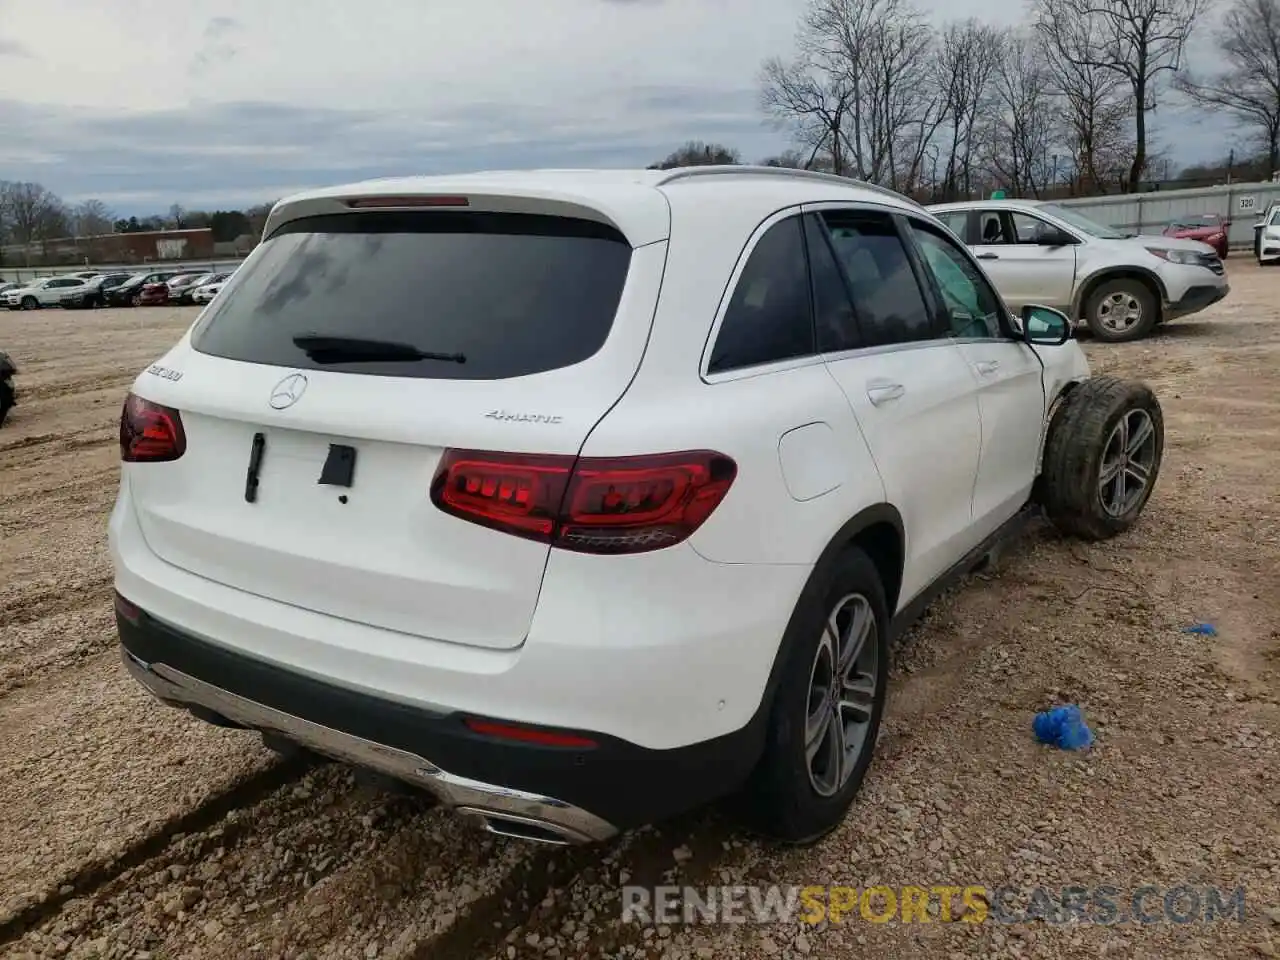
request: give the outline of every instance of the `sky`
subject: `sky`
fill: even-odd
[[[173,203],[209,210],[271,201],[296,190],[381,176],[524,167],[643,167],[692,139],[725,143],[753,162],[786,149],[787,136],[766,124],[758,105],[758,71],[764,58],[789,54],[804,0],[183,0],[180,4],[158,0],[0,0],[0,179],[38,181],[71,203],[97,197],[121,215],[163,212]],[[1219,122],[1195,129],[1191,112],[1159,108],[1156,127],[1179,163],[1219,156],[1231,145],[1230,129]],[[1014,0],[917,0],[937,22],[971,16],[1005,24],[1019,20],[1025,8]]]

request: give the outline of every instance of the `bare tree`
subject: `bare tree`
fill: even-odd
[[[1197,103],[1211,109],[1222,109],[1234,115],[1244,124],[1257,130],[1266,151],[1268,177],[1273,176],[1280,167],[1280,0],[1237,0],[1226,13],[1214,37],[1220,62],[1226,69],[1199,79],[1190,74],[1179,75],[1175,80],[1176,87]]]
[[[807,156],[799,150],[789,149],[780,154],[763,159],[760,165],[769,167],[795,169],[806,169]]]
[[[893,2],[884,6],[884,15],[875,22],[870,36],[873,68],[871,75],[870,134],[873,162],[872,179],[908,193],[918,186],[925,155],[944,118],[945,100],[932,75],[933,31],[918,11],[904,3]]]
[[[809,155],[805,166],[827,166],[838,174],[908,187],[919,179],[929,145],[940,123],[944,107],[930,73],[932,30],[919,12],[905,0],[811,0],[799,27],[796,56],[793,61],[767,60],[761,76],[763,106],[777,125],[787,127]]]
[[[828,69],[802,39],[800,54],[790,64],[776,57],[766,61],[760,75],[762,107],[776,127],[787,129],[806,155],[799,165],[805,168],[814,167],[820,154],[825,151],[830,158],[833,171],[842,175],[846,172],[842,133],[852,95],[843,75]]]
[[[174,229],[182,229],[187,226],[186,219],[186,210],[180,205],[176,203],[170,206],[168,217],[168,221]]]
[[[1028,35],[1019,32],[1010,34],[1004,39],[994,81],[995,107],[988,147],[991,170],[1000,181],[1018,193],[1029,193],[1038,197],[1049,181],[1048,158],[1056,134],[1049,78],[1039,48]]]
[[[1123,79],[1117,72],[1095,62],[1090,56],[1103,42],[1097,20],[1060,16],[1057,9],[1044,9],[1036,22],[1036,31],[1045,48],[1053,93],[1060,104],[1063,120],[1065,145],[1070,155],[1075,176],[1075,188],[1084,193],[1106,192],[1108,182],[1119,183],[1134,154],[1133,138],[1128,132],[1134,106]]]
[[[102,201],[95,199],[88,199],[75,206],[70,215],[72,231],[76,236],[83,237],[97,236],[113,232],[114,215]]]
[[[942,33],[935,58],[935,84],[943,99],[941,111],[947,131],[945,135],[945,168],[941,184],[944,199],[971,195],[975,164],[977,160],[979,118],[991,101],[994,76],[999,63],[1003,39],[1001,31],[972,19],[948,25]]]
[[[1162,75],[1180,70],[1184,50],[1196,22],[1209,0],[1035,0],[1038,23],[1046,19],[1083,24],[1098,41],[1097,45],[1075,53],[1078,64],[1112,72],[1126,84],[1131,95],[1135,133],[1133,153],[1127,179],[1128,189],[1136,189],[1147,166],[1148,153],[1147,114],[1156,108],[1156,96]]]
[[[708,144],[701,141],[689,141],[678,149],[670,154],[663,160],[650,165],[649,169],[670,169],[689,166],[736,164],[742,163],[738,151],[719,144]]]
[[[0,206],[5,210],[4,219],[8,223],[10,236],[15,243],[23,244],[52,239],[65,235],[69,232],[66,209],[59,197],[39,184],[30,182],[7,182],[0,185]]]

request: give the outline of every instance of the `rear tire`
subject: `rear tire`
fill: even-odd
[[[805,588],[783,638],[784,662],[771,709],[764,753],[746,787],[746,807],[751,826],[771,838],[792,844],[812,844],[842,822],[871,762],[886,699],[889,655],[888,636],[889,621],[883,584],[875,565],[863,550],[851,547]],[[838,636],[829,628],[833,622],[842,635]]]
[[[1160,310],[1156,298],[1145,284],[1139,280],[1125,277],[1102,282],[1090,295],[1085,307],[1085,317],[1092,334],[1100,340],[1108,342],[1128,342],[1146,337],[1159,321]]]
[[[1039,499],[1052,523],[1063,533],[1087,540],[1104,540],[1128,530],[1137,520],[1154,490],[1162,461],[1164,438],[1163,416],[1159,401],[1145,384],[1108,377],[1099,377],[1082,382],[1063,400],[1050,424],[1039,485]]]

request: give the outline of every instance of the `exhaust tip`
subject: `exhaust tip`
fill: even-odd
[[[557,846],[577,845],[589,842],[589,838],[582,836],[571,830],[547,821],[473,807],[459,807],[456,812],[479,822],[484,829],[492,834],[525,841]]]

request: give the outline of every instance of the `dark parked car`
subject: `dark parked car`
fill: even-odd
[[[141,301],[141,296],[144,285],[164,282],[177,275],[178,271],[171,270],[136,274],[121,284],[105,292],[106,305],[111,306],[137,306]]]
[[[1228,254],[1228,233],[1231,222],[1219,215],[1211,214],[1195,215],[1173,221],[1163,232],[1163,235],[1176,238],[1197,240],[1214,248],[1221,259],[1226,259]]]
[[[94,308],[106,305],[106,294],[130,279],[134,275],[127,273],[114,273],[112,274],[100,274],[87,281],[84,288],[71,294],[62,301],[62,306],[69,309],[84,308]]]
[[[204,272],[183,274],[176,276],[167,282],[167,298],[169,303],[174,304],[190,303],[190,295],[201,283],[205,282],[209,274]]]

